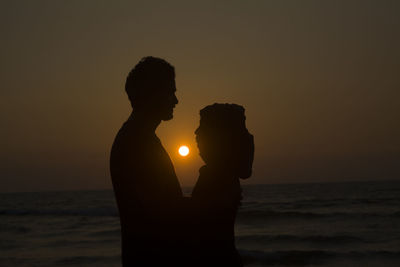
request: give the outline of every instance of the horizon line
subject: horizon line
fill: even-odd
[[[395,179],[379,180],[361,180],[339,181],[335,181],[313,182],[292,182],[270,183],[255,183],[243,184],[240,186],[247,186],[268,185],[272,185],[270,186],[279,185],[286,185],[315,184],[332,184],[355,183],[360,183],[383,182],[400,182],[400,178]],[[114,189],[113,188],[95,189],[69,189],[61,190],[55,189],[32,191],[3,191],[5,192],[0,191],[0,194],[26,193],[41,193],[74,192],[86,192],[107,191],[111,191]],[[187,186],[181,186],[181,188],[192,188],[196,185]]]

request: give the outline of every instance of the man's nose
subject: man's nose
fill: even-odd
[[[174,95],[173,100],[174,98],[174,103],[175,105],[179,103],[179,102],[175,94]]]

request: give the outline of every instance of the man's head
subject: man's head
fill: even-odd
[[[156,57],[144,57],[130,72],[126,80],[125,89],[134,110],[139,112],[146,113],[162,120],[170,120],[173,116],[173,109],[178,102],[178,101],[175,95],[176,88],[175,83],[175,72],[174,67],[164,60]]]

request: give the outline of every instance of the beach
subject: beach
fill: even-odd
[[[244,199],[238,215],[236,226],[236,245],[247,266],[400,266],[400,182],[386,181],[388,182],[362,182],[307,184],[247,185],[243,186]],[[118,214],[112,189],[102,191],[82,191],[7,193],[0,194],[0,266],[121,266],[120,255],[120,230]],[[190,194],[191,188],[185,188],[186,194]]]

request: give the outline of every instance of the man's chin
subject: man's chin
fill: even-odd
[[[168,121],[172,119],[173,119],[173,113],[172,112],[166,116],[163,116],[165,117],[161,119],[164,121]]]

